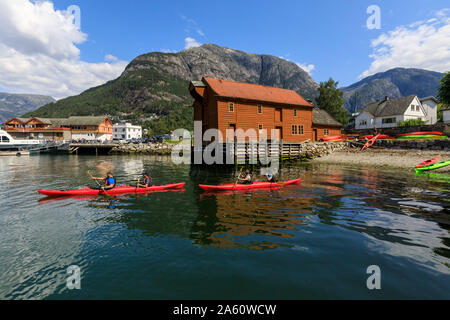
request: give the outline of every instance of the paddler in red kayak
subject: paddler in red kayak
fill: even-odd
[[[104,186],[99,188],[101,189],[100,190],[106,191],[109,190],[114,189],[116,185],[116,180],[114,176],[111,172],[108,172],[106,178],[102,178],[92,177],[93,180],[104,181]]]
[[[249,185],[253,184],[252,180],[252,176],[249,170],[246,170],[244,178],[240,177],[238,178],[239,182],[239,184],[244,185]]]
[[[144,173],[142,179],[143,183],[138,183],[137,187],[140,188],[147,188],[152,187],[152,180],[151,176],[147,173]]]

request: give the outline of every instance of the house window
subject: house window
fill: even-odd
[[[258,114],[262,114],[262,106],[260,105],[258,105]]]
[[[298,133],[299,135],[303,135],[304,133],[304,126],[303,125],[299,125],[298,128]]]
[[[366,126],[367,124],[367,120],[361,120],[360,122],[360,126]]]
[[[298,110],[294,109],[294,117],[297,117],[297,111]]]
[[[411,107],[411,111],[415,111],[415,106],[413,104]]]
[[[229,105],[229,112],[234,112],[234,105],[235,104],[231,103]]]
[[[420,111],[420,106],[418,104],[416,107],[416,111]]]
[[[389,124],[396,123],[396,118],[384,118],[383,120],[382,118],[382,123],[385,124]]]
[[[329,129],[324,129],[324,136],[328,136],[329,134]]]

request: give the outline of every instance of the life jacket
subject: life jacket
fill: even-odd
[[[114,179],[113,180],[114,183],[112,184],[114,189],[116,186],[116,181],[115,177],[110,177],[112,178],[107,178],[105,182],[105,186],[109,185],[108,184],[108,180],[110,179]]]

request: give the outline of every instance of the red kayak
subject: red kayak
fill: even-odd
[[[296,185],[300,184],[301,180],[302,179],[294,179],[296,180],[291,180],[283,183],[283,182],[276,183],[262,182],[256,182],[252,184],[248,185],[234,184],[230,184],[218,186],[203,185],[199,185],[200,188],[207,191],[213,191],[236,190],[248,190],[252,189],[273,188],[279,188],[290,185]]]
[[[378,134],[378,135],[374,137],[367,142],[362,149],[362,151],[363,151],[371,147],[376,141],[380,136],[380,134]]]
[[[110,190],[104,191],[89,188],[69,190],[64,191],[48,190],[38,190],[38,192],[44,195],[52,197],[71,196],[100,195],[115,195],[122,194],[145,193],[156,192],[169,190],[176,189],[180,189],[184,187],[186,183],[178,183],[176,184],[172,184],[161,186],[154,186],[147,188],[138,188],[131,186],[120,186]]]
[[[342,139],[342,137],[340,136],[333,136],[331,137],[326,137],[322,139],[326,142],[329,141],[330,141]]]
[[[438,162],[441,156],[440,155],[436,157],[436,158],[428,160],[425,161],[416,166],[415,168],[423,168],[436,163]]]
[[[442,135],[443,137],[444,133],[442,132],[411,132],[413,133],[398,134],[397,137],[407,136],[424,135]]]

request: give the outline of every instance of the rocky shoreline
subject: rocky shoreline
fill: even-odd
[[[135,154],[156,155],[171,155],[173,147],[175,146],[175,144],[163,143],[153,143],[145,144],[142,143],[138,144],[123,144],[118,147],[112,149],[110,154]]]

